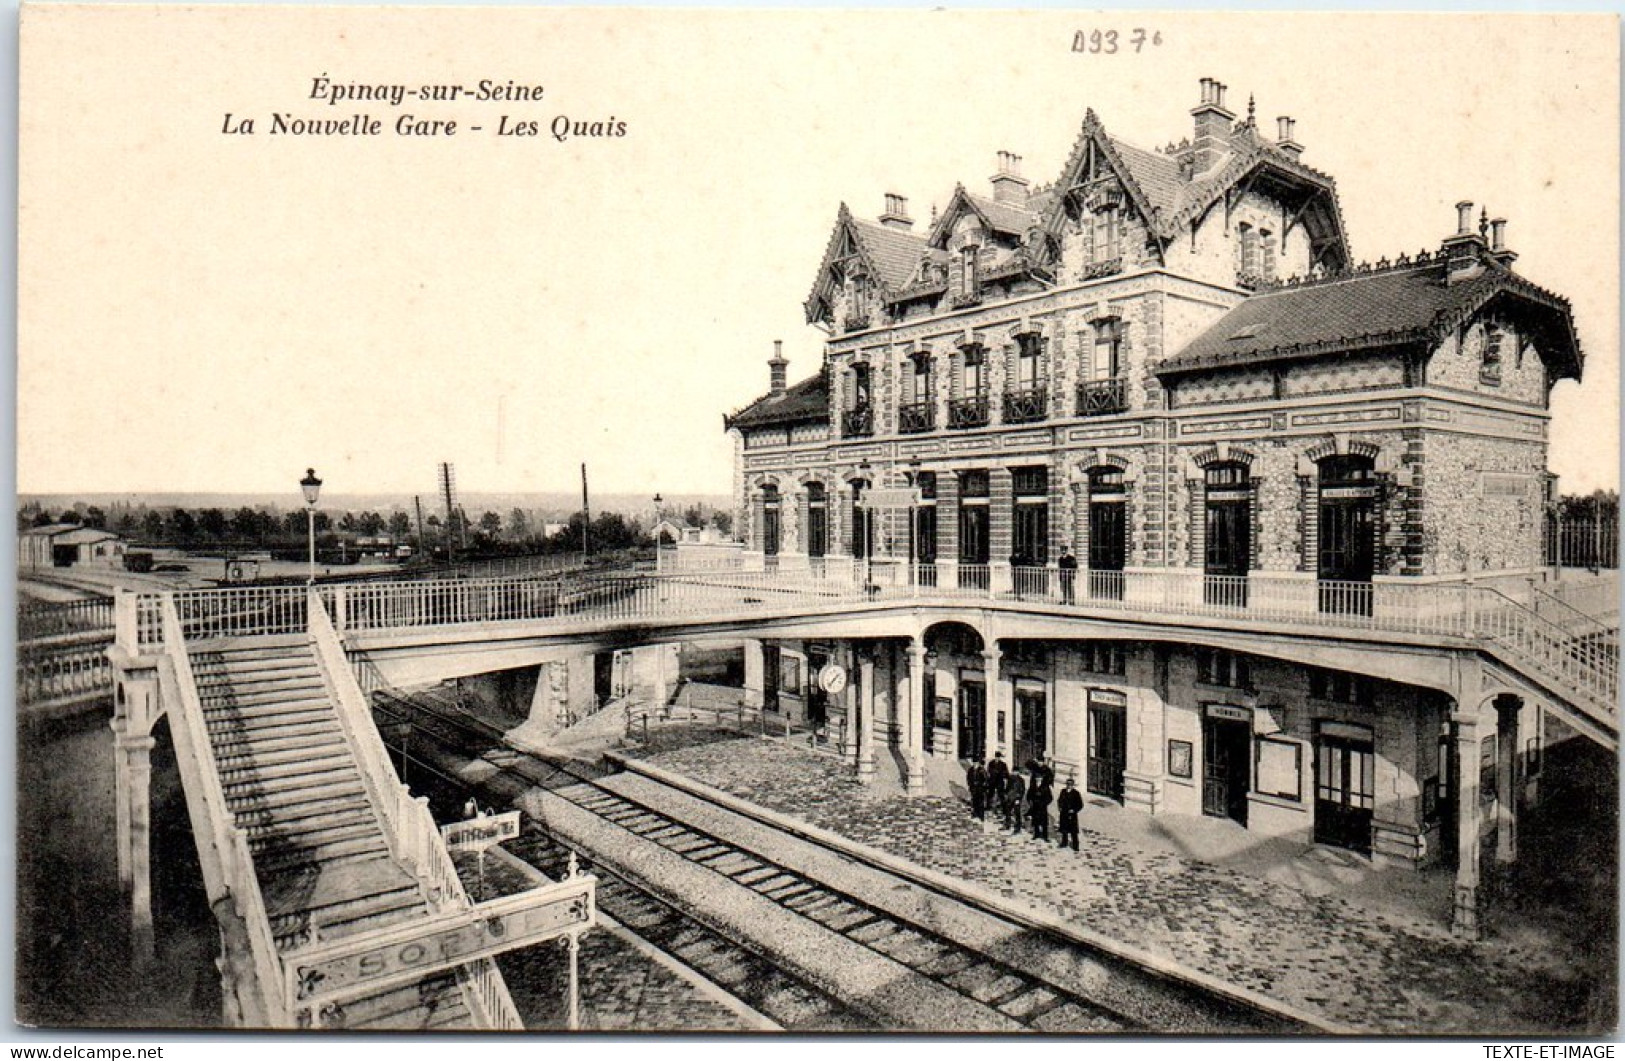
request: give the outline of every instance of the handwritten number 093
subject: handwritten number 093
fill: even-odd
[[[1072,48],[1073,52],[1085,52],[1093,54],[1117,54],[1119,51],[1120,31],[1114,30],[1095,30],[1088,33],[1079,30],[1075,35]],[[1124,47],[1132,47],[1137,54],[1147,45],[1158,46],[1162,43],[1160,31],[1150,32],[1142,28],[1135,28],[1124,43]]]

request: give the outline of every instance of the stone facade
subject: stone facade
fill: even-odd
[[[868,543],[877,559],[937,558],[923,585],[1008,589],[1022,534],[1038,534],[1024,563],[1049,567],[1069,547],[1080,563],[1078,578],[1203,574],[1196,586],[1265,584],[1272,592],[1345,593],[1376,585],[1533,573],[1542,562],[1549,393],[1559,379],[1580,377],[1581,361],[1566,302],[1512,273],[1500,226],[1472,231],[1471,204],[1460,204],[1457,230],[1434,252],[1351,268],[1332,180],[1302,164],[1296,142],[1271,143],[1223,110],[1223,86],[1205,81],[1195,140],[1150,153],[1111,138],[1091,112],[1055,184],[1031,190],[1005,155],[990,198],[958,189],[926,234],[914,235],[897,199],[880,223],[859,221],[843,206],[806,310],[826,333],[827,401],[786,427],[771,394],[727,420],[740,440],[735,485],[746,555],[799,564],[813,549],[807,484],[826,487],[825,558],[860,552],[860,491],[935,483],[934,494],[874,514]],[[1440,755],[1504,736],[1485,777],[1524,778],[1513,764],[1545,730],[1541,705],[1514,696],[1499,713],[1462,677],[1407,685],[1392,675],[1380,644],[1353,656],[1289,658],[1234,632],[1223,651],[1155,637],[1119,641],[1105,655],[1057,627],[1055,637],[1026,647],[985,629],[975,650],[926,632],[921,641],[837,641],[819,650],[855,676],[829,717],[863,718],[875,741],[909,740],[909,651],[927,661],[924,749],[941,756],[1040,746],[1062,772],[1111,774],[1110,796],[1153,813],[1220,814],[1266,835],[1331,841],[1411,865],[1438,856],[1450,768]],[[1236,743],[1230,803],[1206,773],[1220,743]],[[773,550],[762,540],[764,487],[774,486],[787,506]],[[980,744],[965,742],[966,689],[986,701]],[[924,507],[934,511],[934,550],[915,540],[908,521]],[[800,666],[801,690],[782,689],[782,711],[805,710],[809,666]],[[1514,847],[1498,808],[1486,820],[1503,852]],[[807,660],[811,647],[786,641],[780,658]],[[1109,769],[1095,762],[1103,743],[1121,742]],[[1035,705],[1043,704],[1041,733],[1021,733]]]

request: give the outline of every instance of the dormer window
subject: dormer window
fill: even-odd
[[[1119,210],[1113,207],[1106,207],[1092,214],[1086,220],[1087,254],[1089,265],[1098,266],[1117,261],[1122,256],[1122,228]]]
[[[961,265],[962,269],[961,286],[961,294],[963,298],[972,299],[979,295],[979,247],[972,245],[967,245],[961,249]]]
[[[1241,223],[1238,227],[1240,250],[1239,279],[1245,285],[1261,275],[1261,265],[1260,243],[1258,231],[1249,223]]]

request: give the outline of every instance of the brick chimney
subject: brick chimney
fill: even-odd
[[[782,340],[774,340],[774,355],[768,362],[770,370],[770,385],[769,398],[781,398],[786,393],[786,371],[788,362],[782,355]]]
[[[1277,117],[1278,133],[1276,148],[1295,160],[1299,159],[1304,149],[1302,145],[1295,140],[1295,120],[1288,116]]]
[[[1190,112],[1194,118],[1194,141],[1192,147],[1193,171],[1199,174],[1210,168],[1228,148],[1234,114],[1224,107],[1224,95],[1228,87],[1211,78],[1204,78],[1200,80],[1202,96],[1200,104]]]
[[[990,180],[993,188],[993,198],[998,202],[1024,206],[1027,201],[1029,182],[1020,175],[1022,157],[1006,151],[999,151],[998,156],[998,170]]]
[[[1495,261],[1504,267],[1510,268],[1518,255],[1505,245],[1505,228],[1508,221],[1504,218],[1497,218],[1490,221],[1490,254]]]
[[[1472,215],[1474,203],[1466,200],[1456,203],[1457,217],[1457,231],[1442,242],[1440,254],[1447,259],[1447,283],[1454,283],[1470,279],[1483,272],[1483,264],[1488,251],[1483,234],[1474,230]]]
[[[879,220],[885,227],[906,231],[912,228],[913,222],[908,215],[906,198],[896,193],[885,193],[885,211],[880,215]]]

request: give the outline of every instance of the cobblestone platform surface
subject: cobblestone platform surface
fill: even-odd
[[[1560,952],[1524,935],[1472,944],[1454,938],[1440,921],[1303,890],[1155,848],[1140,849],[1130,842],[1089,828],[1085,810],[1080,854],[984,828],[958,799],[940,796],[911,797],[857,784],[839,760],[779,743],[744,738],[644,754],[649,761],[742,798],[1037,908],[1047,909],[1093,930],[1360,1029],[1391,1034],[1596,1033],[1612,1025],[1611,984],[1600,989],[1585,957]]]

